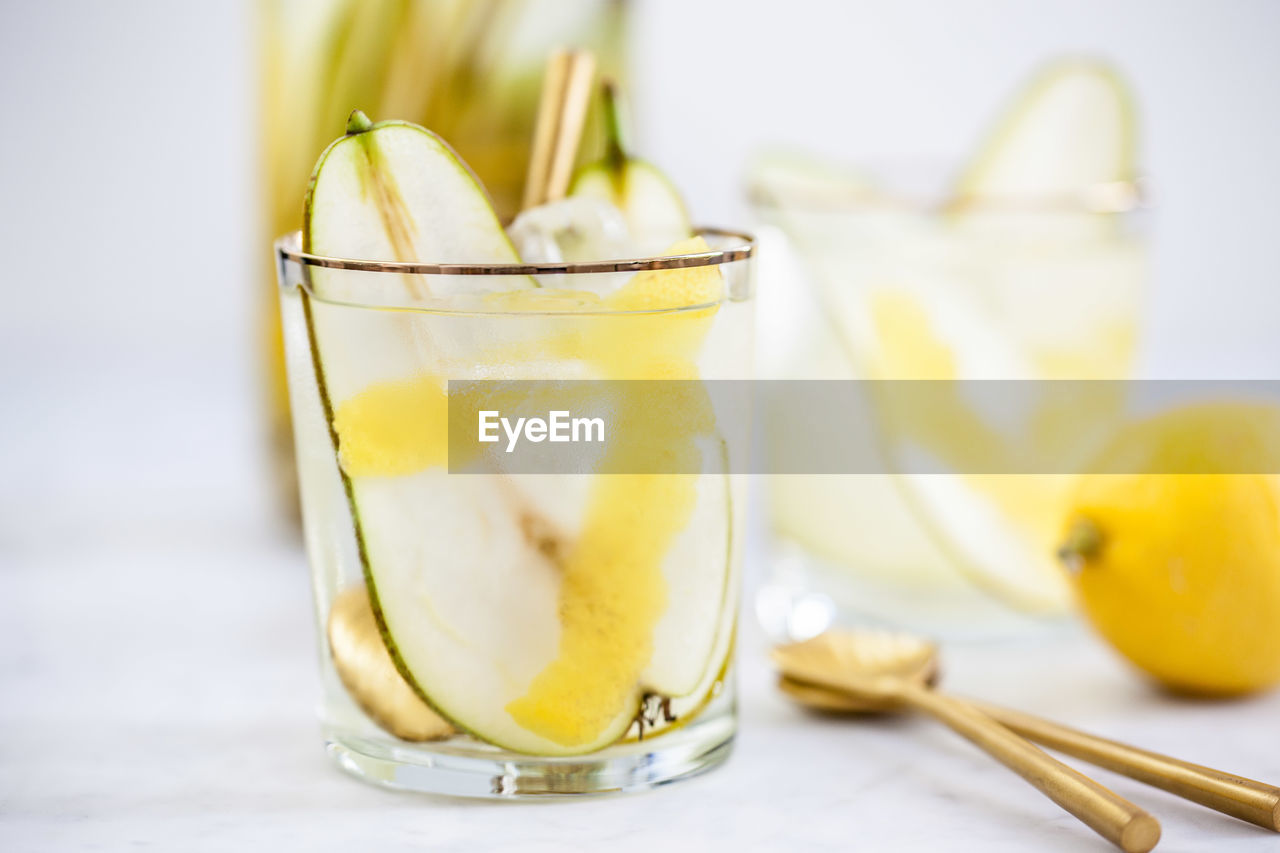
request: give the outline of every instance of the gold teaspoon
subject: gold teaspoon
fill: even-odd
[[[863,703],[867,710],[889,711],[910,708],[925,712],[974,743],[1105,838],[1128,853],[1145,853],[1153,848],[1161,836],[1159,823],[1151,814],[1056,759],[972,707],[930,689],[929,683],[938,670],[933,646],[912,636],[879,632],[827,632],[812,639],[775,648],[771,657],[784,673],[792,679],[843,693]]]
[[[1280,787],[1221,771],[1090,734],[1029,714],[965,698],[968,704],[1020,735],[1048,747],[1272,831],[1280,831]],[[883,706],[873,706],[855,696],[797,680],[785,674],[780,677],[779,686],[787,695],[812,708],[839,713],[862,713],[886,710]],[[937,680],[936,650],[932,645],[914,640],[927,650],[932,663],[928,683]]]

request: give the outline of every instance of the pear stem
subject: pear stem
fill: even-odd
[[[353,135],[363,133],[372,129],[373,124],[364,112],[358,109],[354,109],[350,115],[346,127],[346,135]]]
[[[1057,550],[1057,557],[1067,569],[1073,572],[1079,571],[1087,560],[1094,558],[1100,553],[1104,540],[1102,532],[1094,522],[1085,518],[1077,518],[1071,524],[1062,543]]]
[[[616,175],[621,173],[627,159],[624,141],[625,137],[621,104],[621,94],[617,83],[611,79],[604,79],[602,86],[603,110],[605,137],[605,149],[604,160],[609,170]]]

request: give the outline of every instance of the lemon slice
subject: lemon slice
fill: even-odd
[[[963,397],[961,385],[954,397],[940,393],[920,396],[920,406],[902,410],[886,401],[877,407],[892,467],[899,468],[893,482],[923,528],[952,565],[973,582],[1023,611],[1058,612],[1070,606],[1070,590],[1050,555],[1064,503],[1066,484],[1059,478],[973,475],[976,454],[999,455],[1001,447],[1014,446],[1026,419],[999,419]],[[954,380],[971,375],[1026,378],[1031,370],[1023,355],[1002,342],[1006,338],[985,316],[952,294],[926,301],[903,290],[880,291],[871,298],[868,316],[873,325],[876,356],[864,366],[876,378]],[[951,475],[919,475],[905,471],[954,469]]]

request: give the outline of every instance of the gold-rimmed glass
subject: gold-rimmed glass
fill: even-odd
[[[329,753],[348,772],[387,786],[467,796],[543,796],[643,789],[703,771],[727,758],[735,730],[732,654],[737,618],[744,489],[727,459],[695,476],[649,474],[693,482],[698,497],[690,514],[664,529],[669,541],[650,568],[660,589],[636,650],[634,633],[609,637],[616,619],[593,624],[636,670],[616,733],[594,743],[538,728],[540,739],[508,738],[510,707],[561,654],[572,627],[567,576],[592,569],[568,559],[591,518],[635,510],[598,501],[592,488],[612,475],[451,474],[444,456],[407,463],[390,453],[359,455],[343,416],[383,392],[469,380],[611,379],[623,363],[630,379],[665,378],[676,363],[682,379],[750,379],[754,241],[742,233],[702,228],[706,252],[571,264],[407,264],[315,256],[301,251],[297,233],[275,244],[304,524],[315,598],[322,682],[321,723]],[[693,270],[719,281],[714,300],[640,305],[609,298],[641,274],[657,285]],[[431,653],[466,670],[466,677],[426,675],[397,644],[406,620],[443,625]],[[442,426],[416,406],[378,405],[380,423],[420,447],[443,446]],[[383,581],[388,554],[404,576],[428,578],[418,586]],[[471,693],[475,684],[497,686],[479,721]],[[387,546],[393,523],[402,525],[398,546]],[[625,576],[618,596],[624,608],[632,593]],[[586,488],[587,504],[561,500]],[[679,659],[679,677],[658,662]],[[537,570],[536,584],[519,574]]]
[[[913,380],[1129,379],[1135,369],[1140,308],[1146,275],[1144,191],[1140,181],[1109,182],[1054,196],[964,197],[946,192],[948,174],[927,165],[907,163],[857,171],[823,170],[821,180],[794,170],[758,169],[749,179],[749,194],[765,240],[791,246],[796,262],[788,305],[762,304],[762,317],[776,322],[761,332],[772,353],[765,375],[791,378]],[[838,621],[885,623],[960,637],[1004,635],[1060,618],[1072,603],[1065,576],[1053,562],[1055,527],[1067,477],[982,477],[958,471],[954,476],[881,475],[771,478],[768,491],[775,547],[771,576],[756,605],[768,629],[784,636],[805,636]],[[851,425],[884,451],[886,472],[904,460],[936,457],[942,450],[882,412],[869,424]],[[1058,428],[1116,417],[1115,384],[1098,383],[1099,393],[1081,412],[1033,416]],[[930,415],[944,431],[997,428],[984,413],[960,407]],[[775,432],[767,442],[787,441]]]

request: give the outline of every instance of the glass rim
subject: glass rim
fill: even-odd
[[[1143,176],[1129,179],[1096,183],[1073,192],[1050,194],[959,195],[939,200],[920,194],[893,191],[861,190],[825,195],[811,190],[792,190],[781,192],[764,187],[758,181],[748,180],[746,199],[757,210],[794,210],[810,213],[855,213],[861,211],[902,211],[933,216],[945,216],[963,213],[1006,213],[1036,215],[1075,213],[1106,215],[1123,215],[1139,213],[1149,208],[1148,182]]]
[[[747,232],[707,226],[693,228],[694,235],[727,238],[739,241],[738,245],[699,253],[581,262],[497,264],[445,264],[410,262],[388,262],[325,256],[301,251],[301,231],[294,231],[275,240],[276,255],[280,261],[291,261],[305,266],[359,271],[422,275],[472,275],[491,276],[570,275],[678,269],[705,266],[715,266],[750,259],[755,254],[756,238]]]

